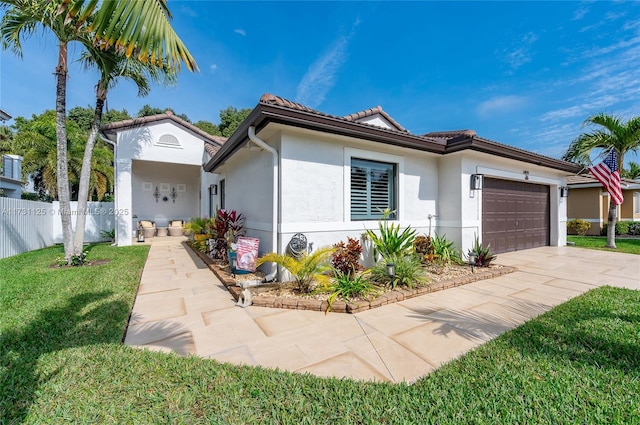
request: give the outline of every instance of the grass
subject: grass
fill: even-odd
[[[635,254],[640,254],[640,238],[626,238],[616,237],[616,242],[617,249],[605,248],[606,242],[606,236],[577,236],[567,235],[567,242],[574,242],[577,247],[617,252]]]
[[[112,258],[109,264],[87,268],[49,269],[61,249],[47,249],[0,260],[0,423],[96,423],[323,424],[389,424],[528,423],[545,424],[568,423],[640,423],[640,292],[606,287],[590,291],[513,330],[451,362],[412,385],[358,382],[345,379],[331,379],[251,367],[238,367],[210,360],[134,349],[122,345],[121,340],[146,253],[146,246],[120,248],[98,245],[91,248],[89,258]]]

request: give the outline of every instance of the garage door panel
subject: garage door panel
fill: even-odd
[[[489,178],[485,178],[483,183],[482,202],[483,215],[482,220],[483,229],[482,236],[483,244],[491,244],[492,250],[497,253],[531,248],[549,245],[550,211],[549,186]]]

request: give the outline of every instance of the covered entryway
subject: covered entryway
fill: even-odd
[[[483,182],[482,197],[482,245],[490,244],[493,252],[501,253],[550,245],[550,191],[549,186],[537,184],[490,178],[485,177]]]

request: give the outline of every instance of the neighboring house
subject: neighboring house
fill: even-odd
[[[186,220],[198,216],[210,216],[216,212],[217,198],[209,194],[217,182],[217,176],[203,171],[202,167],[227,139],[210,135],[169,112],[162,114],[117,122],[102,126],[102,139],[114,145],[115,175],[115,207],[117,238],[118,245],[131,245],[139,220],[154,220],[157,227],[167,226],[171,220]]]
[[[0,190],[7,197],[20,199],[21,197],[23,183],[22,179],[21,164],[23,159],[21,156],[8,154],[3,154],[1,158],[0,169]]]
[[[568,219],[582,219],[592,224],[587,235],[600,235],[604,225],[608,222],[609,200],[609,195],[600,182],[590,175],[578,175],[567,178],[567,184],[569,188],[568,208],[567,215]],[[640,180],[621,179],[621,184],[624,201],[618,208],[618,221],[640,221]]]
[[[260,253],[271,251],[284,252],[294,234],[303,233],[314,248],[334,244],[350,236],[360,239],[365,229],[376,229],[384,207],[396,211],[393,220],[402,227],[410,226],[420,233],[444,235],[466,254],[476,236],[498,253],[548,245],[559,246],[566,244],[566,200],[560,194],[567,177],[580,171],[578,165],[536,154],[479,137],[471,130],[430,133],[423,135],[412,135],[379,107],[341,117],[325,114],[279,97],[267,94],[263,96],[249,116],[204,166],[205,171],[217,174],[219,204],[224,208],[237,210],[245,215],[247,234],[261,239]]]

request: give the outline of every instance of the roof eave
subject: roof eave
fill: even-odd
[[[217,153],[204,167],[205,171],[214,171],[231,156],[248,140],[247,131],[250,126],[255,126],[257,132],[269,123],[275,123],[340,135],[359,138],[381,143],[440,154],[444,153],[445,148],[444,144],[418,136],[359,123],[347,121],[336,117],[327,116],[271,104],[259,103],[247,118]]]
[[[456,137],[447,143],[446,154],[466,150],[470,150],[499,156],[524,162],[537,165],[577,174],[582,169],[581,165],[540,155],[531,152],[516,148],[491,142],[491,141],[475,137]]]

